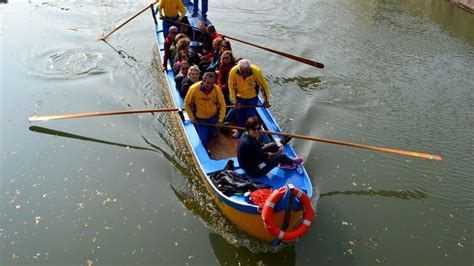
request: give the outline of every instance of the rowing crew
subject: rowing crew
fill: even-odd
[[[299,158],[292,159],[283,153],[283,146],[278,147],[277,143],[271,142],[265,145],[259,141],[259,137],[261,129],[261,125],[255,113],[255,108],[240,108],[239,103],[235,101],[237,112],[237,122],[242,116],[251,115],[246,117],[244,125],[246,130],[240,137],[237,149],[237,157],[240,165],[250,176],[257,177],[266,175],[271,170],[278,165],[281,169],[294,169],[303,162],[303,158]],[[219,128],[224,120],[226,108],[223,94],[220,89],[215,83],[216,78],[214,73],[207,71],[204,75],[203,80],[191,86],[184,100],[186,112],[195,126],[202,143],[206,150],[210,139],[216,135],[217,129],[204,124],[216,124]],[[249,63],[248,60],[242,59],[235,68],[237,72],[246,73],[245,69]],[[266,106],[270,106],[266,100]],[[238,112],[246,110],[244,113]],[[250,67],[247,71],[249,74]]]

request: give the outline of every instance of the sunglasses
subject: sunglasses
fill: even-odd
[[[254,131],[259,131],[263,129],[260,127],[256,127],[251,129]]]

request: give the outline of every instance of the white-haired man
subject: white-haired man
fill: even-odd
[[[237,126],[244,127],[248,118],[256,116],[256,108],[240,108],[241,105],[258,105],[258,94],[260,90],[263,96],[264,106],[268,108],[270,106],[269,101],[270,97],[269,92],[269,88],[266,80],[263,76],[259,67],[251,64],[249,60],[245,59],[241,59],[236,66],[232,68],[229,74],[228,86],[231,100],[234,105],[235,103],[237,120]],[[241,133],[237,130],[233,135],[234,138],[239,138]]]

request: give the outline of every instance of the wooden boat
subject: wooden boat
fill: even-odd
[[[228,197],[222,193],[211,180],[211,175],[224,169],[227,162],[232,159],[235,163],[235,171],[239,173],[245,173],[239,166],[236,156],[236,149],[238,140],[232,139],[231,133],[220,133],[209,142],[210,155],[204,148],[194,126],[186,115],[179,124],[186,138],[186,142],[191,150],[201,174],[202,180],[215,202],[225,215],[229,219],[239,228],[256,238],[267,241],[274,241],[278,243],[280,239],[290,241],[300,236],[301,230],[306,232],[311,222],[313,209],[309,200],[313,193],[311,181],[304,167],[290,170],[276,167],[264,177],[256,178],[256,181],[270,186],[275,190],[289,187],[294,193],[279,193],[275,192],[271,195],[277,198],[284,197],[275,207],[265,207],[263,213],[271,212],[265,225],[262,215],[262,208],[251,203],[245,194],[234,194]],[[181,31],[187,34],[192,41],[199,34],[196,30],[202,18],[198,17],[192,17],[192,5],[186,5],[187,13],[183,21],[193,27],[182,27]],[[174,105],[178,108],[184,108],[184,103],[175,86],[173,70],[169,66],[165,73],[169,92]],[[269,110],[265,108],[257,108],[258,117],[263,121],[262,126],[265,130],[282,132]],[[162,20],[158,20],[156,8],[154,15],[156,38],[162,59],[164,55],[164,38],[162,30]],[[291,145],[284,145],[284,152],[291,157],[297,157]],[[281,136],[268,137],[279,144]],[[290,237],[285,237],[281,235],[290,232],[295,233]],[[290,199],[291,203],[291,211],[287,211]],[[294,201],[291,195],[295,196],[299,199]],[[300,198],[301,194],[305,195],[306,199]],[[297,194],[298,190],[305,193]],[[211,24],[208,19],[205,24]],[[279,239],[275,235],[279,233]],[[268,232],[273,230],[273,234]]]

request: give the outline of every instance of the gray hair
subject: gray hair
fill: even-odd
[[[168,32],[172,32],[173,31],[177,33],[179,32],[178,28],[175,26],[171,26],[168,31]]]
[[[188,77],[189,77],[191,72],[195,72],[200,73],[200,70],[198,66],[194,65],[192,66],[188,69]]]
[[[209,78],[213,79],[215,82],[216,78],[216,75],[212,72],[208,72],[204,73],[203,77],[203,81]]]
[[[240,69],[244,68],[245,69],[249,69],[251,64],[249,60],[246,59],[242,59],[238,61],[238,68]]]

